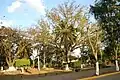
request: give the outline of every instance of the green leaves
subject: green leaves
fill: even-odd
[[[9,66],[13,66],[15,61],[15,59],[23,57],[28,58],[30,57],[30,47],[29,42],[26,38],[26,37],[22,35],[22,31],[20,34],[20,31],[15,30],[15,29],[3,27],[3,28],[0,29],[0,32],[2,36],[3,36],[5,37],[1,39],[2,47],[4,47],[0,50],[4,52],[0,53],[5,56],[6,61],[8,65]]]
[[[120,5],[120,1],[118,0],[97,0],[94,6],[91,6],[91,11],[94,15],[97,21],[99,22],[100,26],[102,29],[104,33],[104,43],[106,46],[106,50],[109,50],[105,52],[109,52],[107,53],[109,54],[113,53],[112,54],[116,53],[116,49],[118,51],[116,48],[117,44],[120,44],[120,39],[119,41],[120,37],[119,35],[120,31],[120,23],[119,25],[120,20],[119,16],[120,12],[120,8],[118,8],[118,5]]]
[[[18,67],[23,67],[30,66],[30,60],[28,59],[22,58],[24,59],[17,59],[15,62],[15,66]]]
[[[51,27],[53,27],[53,34],[55,38],[55,46],[56,44],[57,48],[59,48],[59,51],[62,51],[58,54],[62,54],[63,59],[65,56],[66,61],[69,61],[67,60],[69,52],[73,51],[76,47],[76,46],[78,47],[84,40],[84,38],[83,38],[85,34],[84,32],[84,28],[85,28],[88,21],[85,14],[86,14],[83,10],[83,6],[82,8],[79,4],[78,6],[75,2],[71,2],[67,1],[69,2],[65,2],[62,4],[58,5],[58,7],[54,8],[47,12],[46,17],[47,15],[48,20],[50,20],[49,22],[51,23]]]

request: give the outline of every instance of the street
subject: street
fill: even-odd
[[[53,75],[53,76],[50,76],[48,75],[49,76],[39,77],[39,76],[38,77],[25,78],[24,76],[23,80],[34,80],[35,79],[35,80],[78,80],[79,79],[79,80],[83,78],[86,78],[86,77],[91,77],[91,76],[94,76],[95,73],[95,70],[87,70],[87,71],[73,72],[74,73],[60,74],[60,75]],[[115,70],[114,67],[110,67],[110,68],[104,68],[104,69],[101,69],[100,74],[102,74],[102,73],[106,73],[106,72],[115,72]],[[98,80],[103,80],[100,78]],[[107,78],[105,77],[105,79],[104,80],[106,80]],[[117,77],[120,77],[117,75]],[[110,79],[108,78],[108,80]],[[112,80],[114,79],[112,78]],[[116,75],[115,75],[116,76]],[[113,76],[114,77],[114,76]],[[111,79],[111,78],[110,78]],[[119,79],[119,78],[118,78]],[[115,80],[116,80],[116,79]]]
[[[78,72],[74,72],[61,74],[52,75],[48,74],[46,76],[36,75],[26,76],[28,75],[16,75],[12,76],[14,75],[9,75],[5,76],[5,75],[0,76],[0,80],[82,80],[80,79],[84,80],[83,77],[84,78],[89,78],[87,79],[85,79],[85,80],[89,80],[88,79],[91,80],[120,80],[120,74],[118,71],[119,74],[112,75],[103,77],[95,78],[91,79],[92,75],[93,77],[95,73],[95,69],[91,70],[87,70]],[[100,70],[100,74],[102,75],[107,73],[108,74],[112,73],[110,72],[115,72],[115,68],[113,67],[109,67],[111,68],[104,68]]]
[[[120,80],[120,73],[118,74],[113,75],[102,77],[94,80]]]

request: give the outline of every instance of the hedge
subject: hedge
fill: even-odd
[[[16,68],[17,67],[21,67],[30,66],[30,60],[28,59],[17,59],[15,63]]]

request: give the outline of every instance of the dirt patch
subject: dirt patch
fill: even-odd
[[[4,71],[0,72],[0,75],[20,75],[18,74],[27,75],[39,75],[46,74],[44,75],[48,74],[52,74],[55,73],[53,74],[61,73],[70,72],[72,71],[67,71],[58,69],[50,68],[42,69],[39,71],[38,69],[34,68],[28,68],[28,70],[27,68],[23,74],[20,70],[14,71]]]

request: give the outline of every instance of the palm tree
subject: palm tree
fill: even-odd
[[[59,47],[64,49],[65,58],[67,63],[66,66],[66,70],[68,70],[68,56],[72,50],[73,51],[76,47],[76,46],[80,45],[80,44],[83,39],[84,38],[80,38],[83,37],[82,32],[83,32],[86,21],[87,21],[85,15],[83,13],[83,8],[79,6],[81,5],[75,5],[75,2],[69,2],[69,1],[64,3],[60,5],[59,4],[57,8],[53,8],[52,10],[47,12],[47,14],[46,14],[48,18],[50,23],[51,23],[53,28],[53,32],[55,35],[55,41],[57,45],[59,42]]]
[[[55,39],[60,40],[61,48],[63,46],[66,58],[65,56],[65,58],[67,63],[66,66],[66,70],[68,70],[68,60],[69,62],[68,57],[70,53],[69,54],[70,50],[70,49],[72,45],[72,43],[73,45],[76,38],[75,33],[74,34],[75,30],[73,25],[67,26],[66,25],[68,24],[62,21],[61,22],[59,27],[56,27],[57,29],[56,33],[55,31],[56,37],[57,38]]]

